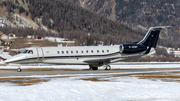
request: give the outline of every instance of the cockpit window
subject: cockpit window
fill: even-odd
[[[28,51],[29,50],[26,50],[22,51],[22,53],[27,53]]]
[[[33,54],[33,52],[34,51],[30,50],[29,49],[28,54]]]

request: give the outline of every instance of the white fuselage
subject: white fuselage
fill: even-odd
[[[11,58],[5,61],[7,63],[19,64],[36,63],[43,63],[52,64],[56,64],[81,65],[87,65],[85,64],[92,65],[101,66],[101,65],[110,63],[125,60],[129,58],[121,58],[121,56],[126,55],[128,54],[121,54],[120,52],[119,45],[114,45],[116,46],[83,46],[65,47],[41,47],[27,48],[25,53],[22,53]],[[97,61],[88,62],[85,60],[97,60],[95,59],[100,59]],[[136,58],[137,56],[141,57],[143,55],[138,55],[142,53],[136,53]],[[102,59],[111,58],[112,57],[112,59],[107,60],[109,61],[101,60]],[[30,51],[32,51],[32,53],[27,53]],[[120,57],[118,58],[113,58],[114,57]],[[133,58],[133,56],[129,57],[132,58]],[[102,64],[100,63],[103,62]]]
[[[22,53],[13,57],[14,58],[9,59],[5,61],[6,63],[11,62],[19,64],[34,63],[41,63],[58,64],[72,64],[76,65],[83,64],[90,64],[86,62],[83,61],[89,59],[103,58],[117,56],[121,56],[120,52],[119,51],[119,45],[114,45],[116,46],[90,46],[66,47],[43,47],[27,48],[27,50],[32,50],[33,52],[33,54],[26,53]]]
[[[48,48],[42,48],[44,52],[42,53],[44,53],[44,57],[46,58],[42,59],[43,63],[61,64],[72,64],[76,65],[81,64],[88,64],[83,60],[90,59],[107,57],[107,55],[109,56],[120,55],[119,50],[119,46],[92,46],[88,47],[90,46],[86,46],[84,47],[64,47]]]

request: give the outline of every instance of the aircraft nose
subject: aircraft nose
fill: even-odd
[[[25,59],[26,55],[25,55],[21,54],[23,55],[19,55],[13,56],[13,57],[8,59],[4,61],[6,64],[12,64],[16,63],[21,60],[24,59]]]
[[[5,60],[4,63],[8,65],[9,64],[8,60]]]
[[[8,65],[8,64],[12,62],[12,59],[8,59],[3,62]]]

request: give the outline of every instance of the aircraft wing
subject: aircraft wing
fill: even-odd
[[[90,59],[84,60],[84,62],[91,63],[93,63],[105,61],[110,62],[112,60],[122,58],[132,58],[130,57],[134,58],[132,57],[138,57],[136,56],[141,57],[141,55],[137,54],[133,54],[135,55],[130,55],[118,56],[110,57],[102,58]]]

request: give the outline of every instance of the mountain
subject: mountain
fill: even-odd
[[[130,26],[133,25],[138,28],[145,29],[149,28],[151,24],[147,26],[140,25],[140,19],[142,20],[141,16],[135,16],[133,12],[125,14],[130,11],[132,5],[126,6],[132,1],[114,0],[2,0],[0,3],[0,25],[6,27],[0,27],[0,30],[6,33],[14,33],[18,36],[34,35],[49,36],[54,36],[63,37],[67,38],[71,40],[75,40],[80,45],[96,45],[102,43],[106,45],[115,44],[127,43],[132,42],[136,42],[141,39],[142,39],[145,34],[132,30]],[[163,40],[158,41],[158,45],[178,47],[180,46],[180,42]],[[169,37],[169,33],[165,30],[162,30],[165,32],[161,34],[161,38],[170,40],[171,39],[162,37],[162,35],[167,34]],[[125,10],[122,17],[120,9]],[[124,8],[118,8],[121,3]],[[144,19],[141,23],[147,23]],[[139,21],[138,23],[133,23],[134,19],[135,22]],[[127,6],[129,10],[125,9]],[[173,27],[171,31],[174,31]],[[137,3],[141,1],[137,1]],[[132,8],[135,9],[136,7]],[[120,23],[116,22],[119,21]],[[126,26],[122,25],[125,24]],[[178,38],[178,36],[175,37]],[[156,25],[151,25],[154,26]]]
[[[45,33],[44,36],[48,34],[49,35],[53,35],[70,39],[76,39],[78,44],[85,45],[96,45],[100,43],[104,43],[105,45],[125,43],[126,42],[133,42],[139,40],[143,37],[143,34],[132,30],[129,28],[121,24],[111,20],[98,15],[93,12],[89,10],[84,9],[80,6],[71,2],[69,2],[66,0],[4,0],[0,1],[0,16],[2,20],[0,22],[2,26],[7,26],[5,27],[1,27],[0,29],[1,31],[5,31],[7,33],[14,33],[18,35],[20,35],[19,34],[24,36],[28,34],[32,35],[34,33],[38,34],[38,30],[45,30],[46,32],[39,33],[40,34]],[[14,30],[18,29],[18,31]],[[28,31],[25,30],[28,29]],[[75,0],[73,1],[76,2]],[[24,30],[22,31],[19,30]],[[32,31],[29,30],[34,30]],[[52,33],[50,34],[47,33]]]
[[[72,2],[77,4],[82,7],[86,9],[88,9],[92,11],[97,13],[98,14],[103,15],[101,16],[106,17],[112,20],[116,20],[116,11],[115,13],[116,9],[116,0],[72,0],[74,1],[69,0]]]
[[[178,27],[180,25],[180,23],[178,23],[180,19],[180,1],[178,0],[74,0],[73,2],[77,4],[78,4],[84,8],[92,11],[102,16],[121,23],[132,29],[145,32],[147,28],[153,26],[170,25],[175,24],[177,27],[174,28],[169,33],[166,29],[161,35],[161,39],[166,39],[174,41],[179,41],[180,43],[180,27]]]

